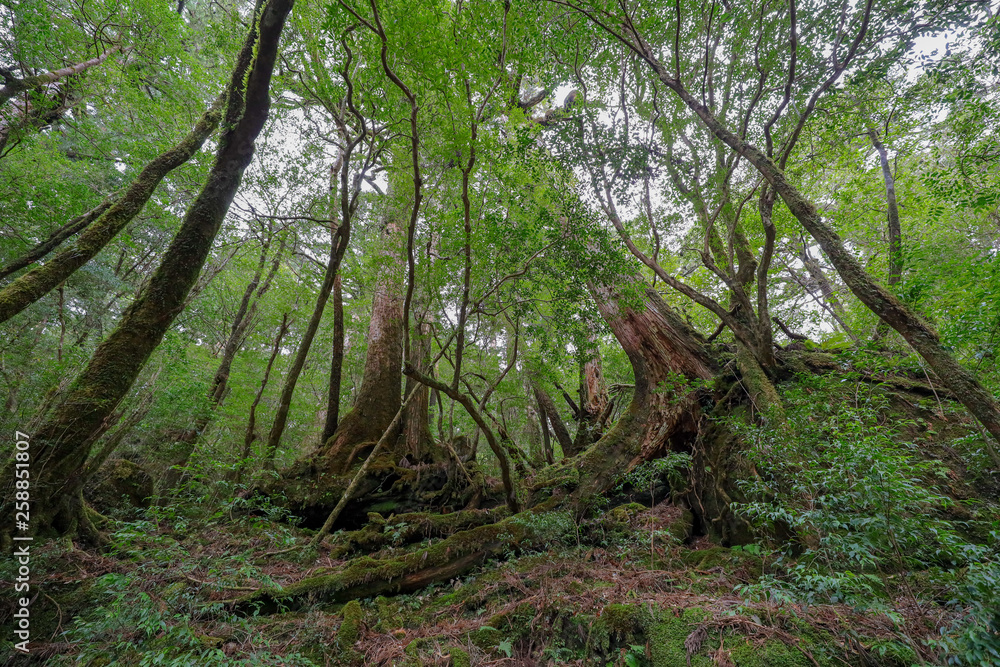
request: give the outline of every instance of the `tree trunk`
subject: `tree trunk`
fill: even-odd
[[[407,455],[413,457],[414,462],[433,459],[436,454],[441,453],[432,448],[433,441],[428,420],[430,393],[429,387],[407,376],[404,389],[404,395],[409,395],[413,390],[416,394],[407,406],[404,415],[404,449]],[[411,344],[409,364],[423,375],[430,375],[431,347],[431,325],[422,317],[416,322],[415,333],[411,340]]]
[[[0,290],[0,323],[9,319],[55,288],[96,255],[139,213],[163,178],[171,171],[188,161],[199,149],[218,124],[220,119],[224,100],[221,96],[204,115],[189,135],[175,147],[160,155],[148,164],[122,196],[83,232],[75,244],[57,255],[40,267],[34,269]]]
[[[902,274],[902,251],[901,230],[894,178],[888,158],[888,154],[875,129],[870,129],[869,133],[872,143],[879,156],[886,191],[889,246],[888,276],[887,284],[891,286],[898,284]]]
[[[242,484],[243,474],[250,455],[253,443],[258,437],[255,431],[256,419],[256,410],[260,403],[268,382],[275,361],[281,348],[281,343],[290,326],[290,312],[283,313],[282,321],[273,343],[271,353],[258,389],[249,411],[247,428],[245,433],[243,447],[240,458],[237,463],[234,481],[236,485]]]
[[[539,427],[541,432],[543,453],[545,462],[550,465],[555,463],[554,453],[551,442],[551,436],[546,412],[536,384],[532,383],[531,386],[537,408]]]
[[[335,239],[323,280],[312,315],[297,349],[295,357],[287,372],[274,421],[268,437],[265,453],[265,460],[269,463],[273,461],[286,425],[295,387],[320,324],[325,307],[331,293],[349,237],[347,225],[335,234]]]
[[[545,414],[553,432],[562,450],[564,457],[571,457],[578,453],[552,398],[536,383],[534,387],[536,398]]]
[[[578,426],[573,449],[577,452],[583,451],[602,436],[600,418],[608,403],[608,396],[607,389],[604,379],[600,354],[596,347],[596,339],[592,337],[591,342],[594,346],[593,354],[580,368],[580,400]]]
[[[80,471],[90,452],[91,437],[127,394],[139,372],[180,311],[206,259],[254,151],[255,140],[267,118],[270,104],[269,87],[281,32],[294,0],[271,0],[263,6],[238,57],[228,91],[228,102],[216,161],[201,192],[190,207],[179,230],[152,278],[123,316],[116,330],[98,347],[84,371],[77,377],[64,399],[32,438],[34,467],[32,531],[70,533],[77,529],[81,513],[80,497],[81,481]],[[4,535],[9,538],[11,528],[6,528]]]
[[[696,391],[688,383],[711,380],[715,374],[715,363],[706,350],[704,340],[649,287],[643,287],[644,309],[621,306],[619,294],[612,287],[592,287],[599,310],[629,358],[634,373],[635,385],[632,401],[616,425],[572,463],[577,468],[581,482],[575,496],[582,498],[602,493],[618,480],[627,469],[637,461],[651,458],[672,448],[669,440],[683,430],[695,430],[700,410]]]
[[[358,453],[356,449],[361,443],[376,443],[392,422],[401,404],[401,397],[404,329],[403,320],[403,284],[399,269],[398,245],[403,233],[390,186],[383,230],[387,246],[376,286],[367,340],[368,344],[362,382],[354,405],[340,422],[334,434],[308,457],[319,469],[327,473],[340,474],[348,469]],[[395,434],[390,442],[395,442]]]
[[[341,278],[339,272],[335,279],[333,290],[334,324],[333,341],[333,349],[331,357],[331,369],[328,396],[328,403],[325,423],[320,442],[325,442],[334,434],[339,423],[339,415],[340,395],[344,354],[344,320]]]

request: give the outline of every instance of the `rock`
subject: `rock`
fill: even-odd
[[[119,508],[138,507],[148,507],[154,490],[153,479],[146,470],[137,464],[123,459],[113,459],[106,462],[88,484],[85,493],[86,499],[100,511]]]

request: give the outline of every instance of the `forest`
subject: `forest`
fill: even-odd
[[[7,665],[548,665],[744,667],[1000,665],[1000,3],[991,0],[385,0],[5,0],[0,3],[0,524],[0,661]]]

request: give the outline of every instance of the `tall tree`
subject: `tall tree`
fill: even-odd
[[[146,289],[139,294],[113,333],[102,344],[56,408],[34,436],[35,477],[32,531],[72,533],[88,525],[80,497],[82,482],[79,473],[90,452],[92,436],[123,397],[179,312],[199,273],[253,155],[255,139],[265,124],[270,106],[270,81],[277,55],[278,41],[294,0],[271,0],[257,7],[250,31],[239,55],[228,90],[224,124],[215,163],[202,190],[189,209],[181,227]]]

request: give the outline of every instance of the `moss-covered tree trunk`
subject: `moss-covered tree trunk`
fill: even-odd
[[[599,310],[627,355],[633,369],[635,385],[632,401],[616,425],[572,463],[577,470],[580,484],[575,494],[580,499],[605,492],[634,463],[671,449],[671,438],[686,429],[695,428],[700,410],[696,389],[690,385],[714,378],[716,366],[702,337],[668,306],[652,288],[643,286],[643,308],[635,308],[623,305],[621,296],[613,287],[592,287]]]
[[[149,357],[179,313],[208,256],[210,249],[254,152],[255,141],[268,116],[270,82],[281,32],[294,0],[271,0],[257,7],[251,30],[239,54],[228,90],[225,118],[216,160],[204,186],[186,214],[181,227],[151,279],[124,314],[117,328],[100,346],[62,400],[31,439],[34,477],[31,529],[36,532],[74,533],[85,518],[80,501],[81,470],[90,452],[92,436],[123,399]],[[5,513],[10,515],[9,499],[5,499]]]
[[[30,271],[0,290],[0,322],[6,321],[54,289],[101,251],[141,210],[163,178],[171,171],[188,161],[199,149],[221,120],[223,100],[221,96],[198,122],[193,130],[177,145],[157,157],[148,164],[121,197],[86,228],[74,244],[44,264]]]

